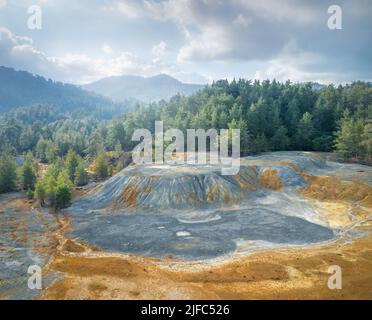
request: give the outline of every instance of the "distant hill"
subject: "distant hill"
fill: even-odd
[[[323,84],[321,84],[317,82],[310,82],[312,89],[319,90],[325,88],[323,87],[327,87]]]
[[[97,93],[110,98],[116,101],[123,101],[124,99],[133,98],[140,101],[147,102],[158,101],[164,99],[166,100],[177,94],[189,95],[203,88],[203,85],[193,84],[185,84],[170,76],[163,74],[162,74],[151,77],[145,77],[128,75],[108,77],[83,86],[84,89]]]
[[[122,112],[128,107],[123,103],[120,105],[115,103],[110,99],[82,89],[74,85],[57,82],[30,73],[25,71],[17,71],[11,68],[4,67],[0,66],[0,112],[7,112],[15,108],[39,104],[52,105],[61,111],[72,113],[87,113],[98,112],[100,113],[108,111],[110,115],[118,112]]]

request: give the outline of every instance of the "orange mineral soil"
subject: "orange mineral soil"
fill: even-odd
[[[346,235],[330,243],[306,247],[270,250],[253,253],[244,257],[227,258],[223,260],[191,262],[169,259],[152,259],[129,255],[109,254],[91,246],[65,237],[64,233],[68,228],[68,219],[62,222],[63,227],[57,235],[60,243],[53,258],[44,270],[62,273],[63,277],[40,294],[39,299],[372,299],[372,220],[371,187],[351,182],[338,181],[327,177],[309,178],[309,185],[300,192],[313,202],[316,207],[323,212],[324,217],[330,226],[340,228],[345,231],[351,228],[361,232],[361,236],[351,239]],[[340,266],[342,271],[342,290],[328,288],[328,280],[331,275],[328,268],[334,265]],[[278,182],[271,186],[276,189],[281,187]],[[267,172],[271,179],[276,172]]]

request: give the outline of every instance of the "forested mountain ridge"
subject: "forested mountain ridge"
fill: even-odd
[[[372,164],[372,84],[363,82],[356,82],[349,85],[335,87],[331,85],[315,89],[311,83],[293,84],[289,82],[281,83],[274,81],[254,81],[241,79],[237,81],[220,80],[189,96],[176,95],[168,101],[163,100],[157,103],[138,105],[132,110],[109,119],[98,115],[86,108],[66,112],[68,106],[37,103],[0,113],[0,193],[14,190],[19,186],[28,191],[30,198],[34,196],[43,204],[45,198],[56,207],[63,207],[68,204],[73,183],[79,186],[88,182],[88,174],[85,170],[86,162],[94,163],[93,167],[97,177],[102,179],[122,169],[126,159],[112,162],[112,155],[120,159],[124,151],[131,151],[138,142],[132,142],[132,134],[136,128],[146,128],[153,132],[156,119],[164,121],[164,129],[177,128],[185,133],[188,128],[203,129],[240,129],[241,154],[246,155],[269,151],[283,150],[336,151],[341,160]],[[49,165],[47,174],[35,184],[39,161]],[[14,155],[27,154],[26,161],[22,167],[17,169]],[[57,198],[63,195],[67,195],[61,203]]]
[[[108,77],[83,86],[84,89],[97,93],[110,98],[116,101],[121,101],[130,98],[145,102],[150,102],[170,99],[173,96],[177,94],[185,95],[189,95],[203,88],[203,85],[183,83],[165,74],[161,74],[151,77],[145,77],[128,75]]]
[[[101,115],[107,111],[109,118],[114,114],[121,113],[128,108],[128,101],[121,104],[114,104],[110,99],[82,89],[74,85],[57,82],[45,78],[25,71],[17,71],[11,68],[4,67],[0,66],[0,112],[6,112],[18,107],[22,107],[37,104],[46,104],[55,106],[59,110],[65,113],[85,113],[90,114],[93,112],[101,113]]]
[[[70,148],[83,157],[95,157],[99,152],[118,150],[131,151],[137,142],[130,141],[134,130],[138,128],[146,128],[153,131],[155,120],[163,120],[165,129],[178,128],[185,132],[189,128],[214,129],[237,128],[241,130],[241,151],[242,155],[275,150],[336,151],[345,160],[352,159],[366,163],[370,163],[372,159],[372,83],[359,82],[337,87],[332,85],[315,88],[312,83],[282,83],[275,81],[255,81],[240,79],[231,81],[219,80],[188,96],[176,95],[168,101],[162,100],[156,103],[138,105],[129,112],[121,113],[105,113],[107,117],[102,117],[88,109],[84,112],[64,112],[71,107],[62,108],[52,104],[37,103],[2,113],[0,119],[0,151],[6,147],[12,146],[14,153],[33,152],[36,157],[45,161],[65,156]],[[32,77],[36,82],[40,81],[46,85],[46,80],[26,73],[25,78]],[[70,96],[65,96],[66,104]],[[72,93],[79,89],[71,88]]]

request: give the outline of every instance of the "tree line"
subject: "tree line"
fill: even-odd
[[[188,97],[177,95],[169,100],[148,104],[139,104],[131,111],[108,120],[96,114],[78,114],[47,104],[37,104],[16,108],[0,116],[0,192],[6,192],[21,187],[37,198],[40,203],[57,207],[66,205],[69,201],[68,190],[72,191],[72,185],[83,185],[88,179],[86,170],[87,164],[93,164],[93,171],[98,177],[103,178],[120,169],[122,162],[114,166],[110,165],[108,152],[119,154],[123,151],[131,151],[137,142],[131,142],[133,131],[138,128],[146,128],[153,132],[155,120],[163,120],[165,129],[178,128],[184,131],[189,128],[214,129],[236,128],[241,130],[241,153],[245,155],[268,151],[289,150],[320,151],[335,151],[343,161],[355,161],[370,164],[372,160],[372,84],[365,82],[357,82],[347,85],[318,87],[311,83],[294,84],[289,82],[283,83],[275,81],[253,81],[240,79],[231,81],[223,80],[217,81],[194,94]],[[15,156],[21,154],[26,156],[22,166],[16,166]],[[48,164],[47,172],[40,174],[35,163]]]

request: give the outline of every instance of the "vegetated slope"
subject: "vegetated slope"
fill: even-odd
[[[37,104],[47,104],[52,105],[64,112],[72,112],[77,110],[84,113],[84,111],[90,114],[92,111],[97,112],[101,112],[105,110],[111,113],[122,112],[127,108],[127,104],[115,104],[109,99],[90,92],[85,91],[78,87],[73,85],[54,81],[25,71],[17,71],[11,68],[3,67],[0,66],[0,112],[6,112],[18,107],[27,106]]]
[[[103,95],[112,99],[115,101],[122,101],[129,98],[133,98],[145,102],[158,101],[163,99],[166,100],[177,94],[189,95],[204,87],[203,85],[193,84],[185,84],[165,74],[161,74],[151,77],[145,77],[129,75],[109,77],[97,81],[82,87],[85,89]]]

